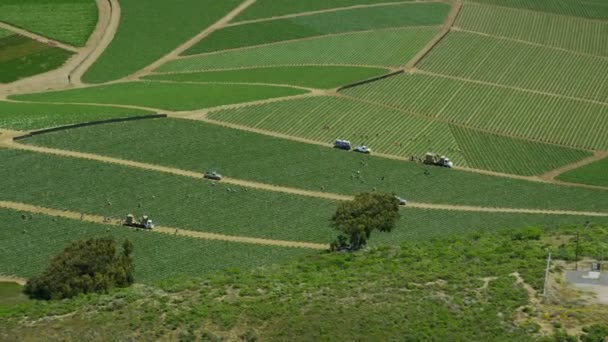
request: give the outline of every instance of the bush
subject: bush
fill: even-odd
[[[92,238],[87,240],[74,241],[59,254],[53,258],[48,268],[39,276],[31,278],[26,285],[24,291],[30,298],[47,300],[69,298],[83,293],[106,292],[113,287],[126,287],[134,283],[133,272],[133,265],[131,255],[133,251],[133,244],[126,239],[122,246],[122,251],[121,255],[116,255],[115,241],[111,238]]]

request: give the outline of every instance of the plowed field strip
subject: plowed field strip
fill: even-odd
[[[175,235],[208,240],[216,240],[240,243],[244,243],[262,245],[312,249],[323,250],[327,249],[328,245],[291,241],[275,240],[228,235],[185,230],[173,227],[156,226],[151,232]],[[116,223],[106,221],[103,217],[99,216],[35,206],[27,204],[7,201],[0,201],[0,207],[15,210],[41,214],[51,216],[83,221],[100,224],[111,225],[116,225]],[[126,226],[125,229],[131,229]]]

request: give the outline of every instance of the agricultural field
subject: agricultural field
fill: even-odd
[[[608,210],[608,192],[600,190],[567,187],[478,174],[469,172],[432,167],[426,167],[421,164],[365,155],[250,133],[195,121],[172,119],[158,119],[90,127],[38,136],[21,142],[63,149],[74,150],[168,166],[191,171],[216,170],[227,177],[333,193],[350,194],[373,190],[397,193],[411,201],[444,204],[457,204],[490,207],[499,207],[602,211]],[[323,222],[328,216],[331,208],[325,208],[315,215]]]
[[[104,106],[71,105],[23,103],[0,101],[0,128],[19,130],[33,130],[99,120],[134,116],[139,115],[152,114],[151,112],[135,109]]]
[[[40,273],[48,263],[51,257],[58,253],[73,240],[107,236],[114,237],[118,244],[126,238],[134,244],[135,277],[138,282],[147,283],[182,275],[193,275],[202,276],[229,268],[253,268],[263,265],[271,265],[313,254],[318,251],[297,248],[275,247],[240,243],[204,240],[194,238],[136,231],[126,228],[97,224],[4,209],[0,209],[0,220],[11,228],[0,230],[0,269],[2,273],[26,278]]]
[[[182,82],[204,82],[227,83],[235,82],[252,83],[281,84],[325,89],[332,88],[379,76],[387,73],[388,69],[359,67],[337,66],[302,66],[300,67],[271,67],[240,69],[217,71],[185,73],[157,74],[153,74],[143,79],[150,80],[171,81]]]
[[[608,158],[606,158],[574,170],[565,173],[559,176],[558,179],[563,181],[575,183],[579,183],[593,185],[604,186],[608,187]]]
[[[441,3],[405,3],[401,4],[348,10],[307,15],[241,25],[229,26],[217,31],[184,53],[190,55],[278,42],[339,33],[412,26],[437,26],[442,24],[450,10],[449,4]]]
[[[520,9],[557,14],[567,16],[580,17],[590,19],[598,19],[603,20],[608,19],[608,7],[603,1],[583,0],[465,0],[468,2],[474,2],[482,4],[516,8]]]
[[[608,59],[603,57],[583,56],[575,53],[521,43],[501,40],[472,33],[453,32],[417,67],[423,70],[439,74],[491,83],[500,85],[576,98],[596,101],[608,106]],[[466,44],[467,49],[461,49]]]
[[[419,73],[415,73],[391,78],[342,91],[344,95],[396,108],[434,119],[478,129],[541,142],[553,143],[576,148],[604,150],[608,148],[608,137],[605,133],[608,129],[608,105],[513,89],[492,85]]]
[[[278,97],[297,95],[306,93],[306,90],[275,86],[259,85],[225,84],[168,83],[163,82],[129,82],[56,92],[16,96],[12,98],[19,100],[43,102],[110,104],[121,105],[132,105],[159,109],[179,111],[192,110],[237,103],[247,102]]]
[[[95,1],[89,0],[2,0],[0,3],[0,21],[2,21],[49,38],[75,46],[84,46],[95,27],[98,15]]]
[[[267,46],[253,47],[248,49],[215,53],[177,59],[158,68],[156,72],[174,72],[197,71],[233,68],[269,66],[293,66],[322,64],[331,65],[346,65],[388,67],[398,67],[405,64],[437,34],[439,28],[431,27],[425,28],[410,28],[390,29],[367,32],[349,33],[292,42],[286,42]]]
[[[346,8],[351,6],[372,5],[382,4],[388,1],[384,0],[320,0],[298,1],[283,1],[279,2],[272,0],[259,0],[250,7],[234,19],[237,22],[265,18],[269,18],[293,14],[334,9]],[[412,0],[393,0],[389,2],[407,2]]]
[[[7,34],[5,30],[0,33],[0,84],[13,82],[28,77],[52,70],[61,66],[73,53],[15,34]]]
[[[494,36],[524,41],[551,47],[563,49],[580,53],[608,57],[608,22],[597,21],[580,18],[506,8],[466,3],[461,10],[455,25],[458,29],[488,34]]]
[[[100,83],[125,77],[147,66],[170,52],[221,18],[242,2],[238,0],[182,0],[176,1],[154,0],[146,1],[124,1],[120,2],[121,10],[120,25],[116,34],[110,45],[99,59],[85,75],[84,80],[91,83]]]

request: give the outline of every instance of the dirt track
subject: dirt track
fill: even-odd
[[[10,276],[6,276],[0,275],[0,282],[11,282],[16,283],[23,286],[24,285],[26,284],[27,280],[28,279],[23,278]]]
[[[327,245],[303,242],[276,240],[228,235],[186,230],[180,228],[157,226],[151,232],[196,238],[208,240],[216,240],[240,243],[274,246],[323,250],[328,249]],[[93,215],[75,212],[59,210],[20,203],[4,201],[0,201],[0,207],[15,210],[46,215],[51,216],[83,221],[93,223],[102,224],[115,227],[120,227],[120,229],[132,229],[118,225],[115,220],[106,221],[102,216]]]
[[[554,170],[547,172],[540,177],[548,181],[555,181],[555,178],[562,174],[567,172],[587,165],[592,163],[603,159],[608,158],[608,152],[595,152],[593,156],[586,158],[575,163],[569,164]]]

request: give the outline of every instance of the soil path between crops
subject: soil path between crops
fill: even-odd
[[[575,169],[579,168],[608,157],[608,151],[596,151],[593,156],[586,158],[574,163],[570,164],[564,166],[550,171],[540,177],[548,181],[556,181],[555,178],[562,174]]]
[[[94,154],[36,146],[21,144],[8,139],[1,139],[0,146],[14,149],[81,159],[85,159],[159,172],[204,180],[202,173],[198,172],[116,158]],[[409,202],[408,207],[427,209],[475,212],[506,213],[541,214],[550,215],[568,215],[602,217],[608,217],[608,213],[579,211],[514,208],[484,207],[461,205],[435,204],[416,202]],[[343,201],[352,200],[353,196],[281,186],[226,177],[221,180],[222,183],[251,188],[259,190],[276,192],[335,201]]]
[[[0,282],[9,282],[16,283],[23,286],[26,284],[27,280],[28,279],[17,277],[0,275]]]
[[[89,66],[92,65],[101,54],[112,39],[117,29],[120,18],[120,8],[116,0],[96,0],[98,8],[98,20],[95,29],[89,38],[85,47],[78,50],[64,65],[57,69],[4,85],[0,85],[0,99],[4,99],[8,96],[17,94],[69,89],[75,86],[82,86],[80,78]]]
[[[294,241],[289,241],[258,238],[194,231],[174,227],[156,226],[150,232],[210,240],[215,240],[239,243],[273,246],[314,249],[319,250],[324,250],[328,249],[329,245]],[[116,220],[105,218],[101,216],[69,211],[60,210],[21,203],[5,201],[0,201],[0,207],[3,208],[58,217],[110,226],[123,228]],[[134,229],[125,226],[124,229]]]
[[[68,51],[75,52],[79,52],[80,49],[71,45],[49,38],[27,30],[11,25],[11,24],[0,21],[0,28],[17,34],[34,40],[45,44],[63,49]]]
[[[255,0],[246,0],[222,18],[186,42],[179,46],[168,54],[157,60],[143,69],[125,78],[128,80],[133,80],[151,73],[154,70],[167,62],[176,58],[182,53],[190,48],[214,32],[224,27],[233,19],[257,1]]]

